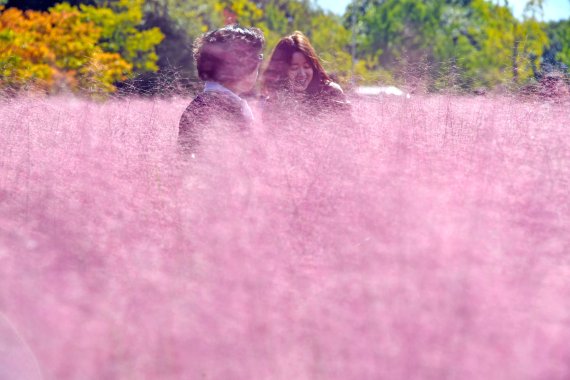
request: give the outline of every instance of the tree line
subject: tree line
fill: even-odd
[[[191,48],[193,40],[205,31],[233,22],[262,28],[267,40],[266,55],[270,54],[278,39],[296,30],[302,30],[311,40],[326,68],[336,80],[346,85],[365,83],[409,83],[433,91],[452,89],[465,92],[501,86],[515,88],[533,83],[547,73],[556,72],[566,75],[570,64],[570,19],[556,22],[541,22],[542,0],[529,0],[522,19],[516,18],[508,6],[508,1],[468,0],[354,0],[343,16],[324,11],[309,0],[79,0],[57,1],[33,0],[0,0],[0,90],[15,93],[29,89],[55,93],[64,91],[100,95],[117,92],[148,94],[186,92],[197,84]]]

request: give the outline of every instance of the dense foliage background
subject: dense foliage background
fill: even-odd
[[[542,0],[529,0],[522,20],[514,17],[507,3],[483,0],[358,0],[349,6],[342,17],[326,12],[308,0],[100,0],[42,1],[0,0],[0,88],[5,91],[39,89],[52,93],[69,91],[103,95],[124,87],[129,93],[169,93],[186,89],[196,82],[191,50],[193,38],[210,29],[234,22],[260,27],[267,34],[267,55],[281,36],[299,29],[309,36],[329,71],[342,83],[412,83],[430,91],[452,88],[459,91],[496,88],[516,88],[531,85],[546,73],[554,71],[565,74],[570,63],[570,20],[545,23],[541,21]]]

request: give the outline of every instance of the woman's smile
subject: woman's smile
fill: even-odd
[[[295,52],[292,56],[291,63],[288,72],[288,76],[294,91],[305,91],[311,82],[313,78],[314,72],[313,68],[303,53],[299,52]]]

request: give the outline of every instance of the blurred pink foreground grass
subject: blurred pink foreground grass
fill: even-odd
[[[188,100],[117,100],[102,104],[63,98],[5,100],[0,103],[0,311],[27,346],[29,366],[37,365],[46,379],[264,379],[286,380],[440,379],[569,379],[570,371],[570,113],[564,105],[519,102],[506,98],[470,98],[438,96],[407,100],[387,99],[381,102],[354,101],[354,125],[309,122],[293,127],[282,121],[278,131],[257,124],[251,136],[207,135],[198,158],[184,162],[176,154],[177,122]]]

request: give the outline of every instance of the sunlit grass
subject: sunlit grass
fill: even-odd
[[[431,96],[408,99],[353,100],[354,124],[341,120],[305,120],[296,126],[283,119],[271,128],[258,122],[250,135],[207,134],[196,160],[182,160],[176,152],[177,124],[188,99],[161,101],[129,99],[100,103],[64,98],[4,100],[0,106],[0,308],[35,354],[47,379],[563,379],[569,377],[570,255],[570,114],[564,104],[523,102],[505,98]]]

